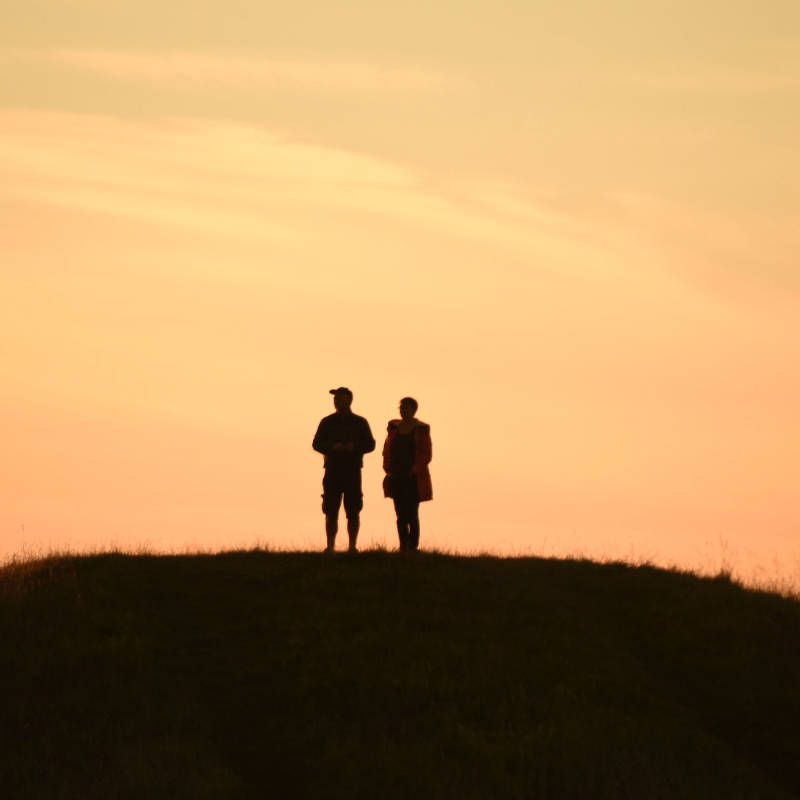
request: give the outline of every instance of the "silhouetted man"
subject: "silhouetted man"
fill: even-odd
[[[338,526],[339,511],[343,498],[346,516],[350,551],[355,552],[360,523],[359,515],[363,505],[361,474],[364,454],[372,452],[376,444],[366,419],[351,412],[353,394],[347,387],[329,390],[334,396],[335,413],[323,418],[320,422],[312,444],[313,449],[323,454],[325,471],[323,479],[323,511],[326,520],[327,552],[334,552]]]

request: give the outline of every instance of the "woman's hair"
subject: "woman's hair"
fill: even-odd
[[[403,397],[400,402],[402,404],[406,404],[411,405],[415,414],[418,409],[418,403],[414,398],[410,397]]]

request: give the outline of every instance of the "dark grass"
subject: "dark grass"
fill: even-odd
[[[800,798],[800,602],[714,580],[647,567],[537,558],[461,557],[422,553],[414,558],[378,551],[351,556],[255,551],[212,555],[63,557],[5,566],[0,574],[0,684],[0,795],[10,798],[248,798]]]

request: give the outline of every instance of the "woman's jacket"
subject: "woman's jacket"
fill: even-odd
[[[420,502],[432,500],[432,484],[428,465],[432,459],[432,445],[429,425],[418,420],[414,429],[415,459],[411,471],[417,478],[417,485]],[[384,497],[392,497],[392,493],[390,477],[391,451],[392,444],[402,420],[391,420],[388,424],[388,430],[383,449],[383,462],[384,470],[387,474],[383,481]]]

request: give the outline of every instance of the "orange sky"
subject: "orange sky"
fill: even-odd
[[[413,394],[432,429],[434,502],[422,507],[422,542],[469,550],[650,556],[692,567],[719,560],[722,540],[744,570],[800,571],[800,10],[795,2],[565,3],[548,10],[517,3],[389,3],[121,2],[34,0],[0,12],[0,410],[2,414],[0,554],[38,546],[150,545],[158,549],[255,543],[322,547],[321,460],[309,447],[319,418],[333,410],[327,389],[347,384],[380,443],[401,396]],[[394,544],[392,504],[381,497],[379,455],[366,457],[362,542]]]

